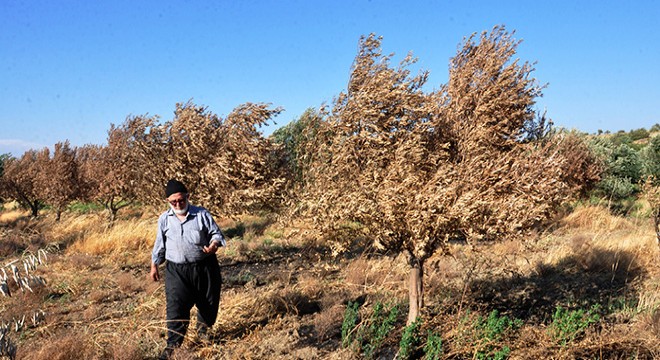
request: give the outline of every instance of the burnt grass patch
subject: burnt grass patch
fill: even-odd
[[[595,248],[585,253],[571,255],[552,265],[545,264],[537,266],[536,271],[528,276],[513,275],[487,279],[474,280],[468,285],[474,304],[489,311],[495,310],[531,323],[540,324],[548,321],[557,306],[588,308],[594,305],[599,305],[601,309],[607,309],[609,304],[618,299],[624,298],[632,302],[637,302],[638,293],[634,285],[646,275],[645,271],[635,260],[634,254],[624,251],[617,251]]]

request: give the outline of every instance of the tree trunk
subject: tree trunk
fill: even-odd
[[[38,200],[33,203],[30,203],[29,205],[31,209],[31,216],[34,218],[38,218],[39,206],[40,208]]]
[[[423,260],[411,256],[410,261],[411,269],[410,267],[409,288],[409,310],[407,322],[408,326],[419,317],[421,308],[423,307]]]
[[[657,244],[660,248],[660,209],[657,209],[655,213],[654,220],[655,229],[657,241]]]
[[[117,217],[117,213],[119,209],[112,207],[110,210],[110,222],[112,225],[115,221]]]

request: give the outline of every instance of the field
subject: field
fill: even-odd
[[[420,323],[406,329],[408,269],[404,258],[381,253],[365,245],[358,236],[349,251],[337,255],[307,223],[285,223],[257,216],[219,222],[230,241],[219,253],[223,279],[221,307],[212,342],[202,342],[189,332],[183,347],[175,353],[175,359],[355,359],[360,358],[523,359],[660,359],[660,251],[649,217],[615,217],[599,206],[579,207],[554,222],[553,226],[526,239],[483,244],[451,243],[449,254],[433,256],[425,265],[425,305]],[[123,209],[114,226],[108,226],[105,213],[66,212],[58,223],[47,210],[35,221],[22,211],[6,207],[0,215],[0,259],[9,275],[10,297],[0,297],[1,321],[10,326],[3,340],[15,346],[17,359],[154,359],[165,344],[165,312],[164,283],[147,280],[157,212]],[[22,262],[43,249],[49,258],[30,272],[46,281],[21,291],[11,277],[10,262],[23,271]]]

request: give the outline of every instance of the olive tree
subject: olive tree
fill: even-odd
[[[46,152],[43,161],[43,165],[40,169],[37,179],[38,189],[44,202],[52,206],[56,213],[56,221],[60,220],[61,214],[71,201],[77,198],[79,189],[78,178],[78,169],[75,149],[71,148],[68,141],[55,143],[53,157],[49,157],[49,150],[45,149]]]
[[[16,158],[10,157],[5,159],[3,172],[0,181],[0,187],[5,197],[15,200],[23,207],[30,209],[32,217],[37,217],[39,212],[43,205],[43,200],[39,189],[38,178],[48,158],[48,149],[46,148],[41,151],[31,150],[26,151],[20,158]]]
[[[373,35],[361,38],[359,52],[354,61],[346,91],[339,94],[326,121],[321,122],[313,141],[308,144],[314,156],[306,173],[306,209],[320,228],[330,234],[337,231],[346,221],[357,221],[365,226],[377,247],[405,255],[410,269],[408,323],[416,319],[423,305],[423,263],[433,254],[446,248],[449,239],[462,238],[469,242],[495,240],[523,234],[525,230],[541,224],[553,214],[558,204],[581,187],[561,171],[572,151],[563,146],[569,135],[561,134],[539,141],[525,141],[524,127],[535,117],[534,104],[542,89],[531,76],[532,65],[513,59],[518,43],[500,26],[491,31],[467,38],[450,61],[449,82],[432,93],[423,91],[429,73],[422,71],[413,75],[409,69],[416,60],[409,55],[396,67],[390,66],[391,55],[382,55],[381,38]]]
[[[135,142],[134,151],[141,164],[141,198],[152,203],[163,202],[162,188],[169,178],[176,178],[184,182],[197,201],[216,214],[233,215],[277,206],[285,180],[271,163],[274,145],[270,139],[264,138],[258,128],[264,125],[281,112],[282,108],[271,108],[269,104],[246,103],[237,107],[223,119],[204,107],[189,102],[184,104],[176,104],[174,119],[159,125],[155,119],[135,118],[127,120],[126,126],[133,129],[135,134],[143,134]]]
[[[108,212],[111,223],[115,220],[119,210],[132,204],[137,200],[138,189],[141,184],[140,180],[144,171],[144,165],[141,161],[136,150],[136,139],[144,135],[130,125],[128,120],[120,125],[111,124],[111,127],[108,131],[107,144],[103,146],[95,145],[87,145],[78,149],[79,177],[81,193],[81,199],[89,201],[96,201],[103,205]]]
[[[644,183],[642,188],[644,197],[647,199],[651,208],[651,214],[653,221],[654,228],[656,236],[657,244],[660,248],[660,181],[657,177],[649,176]]]
[[[0,154],[0,202],[4,202],[5,201],[3,197],[7,195],[3,195],[2,182],[2,176],[4,172],[5,163],[10,159],[12,158],[10,154],[8,153],[4,153],[6,154]]]
[[[644,165],[644,172],[646,176],[642,186],[643,194],[650,204],[658,246],[660,246],[660,136],[655,136],[650,140],[648,145],[641,151],[641,155]]]
[[[324,110],[316,110],[312,108],[308,108],[299,118],[292,121],[286,125],[274,131],[272,135],[273,141],[279,145],[279,166],[286,170],[286,174],[293,184],[299,184],[303,179],[303,173],[307,170],[309,154],[305,153],[306,148],[304,144],[310,141],[310,138],[314,138],[320,122],[323,121],[324,114]]]
[[[643,148],[640,155],[643,163],[643,173],[647,176],[652,176],[657,179],[660,178],[660,136],[656,136],[651,138],[647,146]]]

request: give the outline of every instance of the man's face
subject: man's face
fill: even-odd
[[[167,199],[171,207],[175,213],[180,214],[185,214],[187,211],[188,203],[188,199],[187,194],[183,193],[176,193],[171,195]]]

